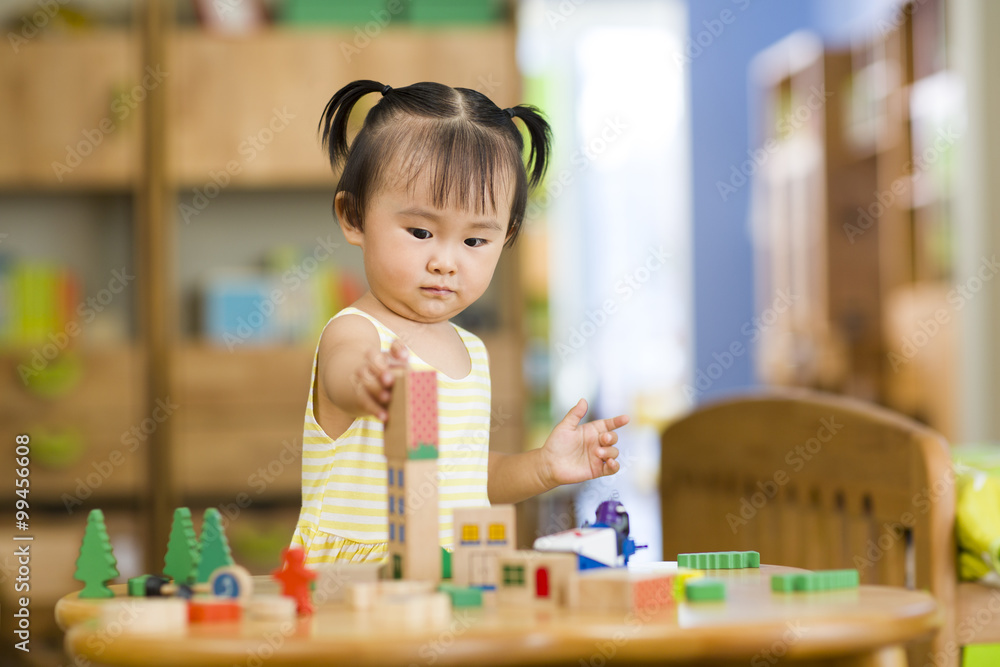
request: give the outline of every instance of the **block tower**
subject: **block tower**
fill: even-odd
[[[397,370],[385,431],[385,452],[387,459],[389,568],[393,578],[439,581],[441,574],[441,550],[439,546],[438,436],[437,382],[436,371]]]

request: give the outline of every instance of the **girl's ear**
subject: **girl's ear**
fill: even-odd
[[[352,219],[348,211],[353,207],[348,206],[349,200],[352,194],[343,191],[336,193],[334,205],[336,216],[341,229],[345,237],[349,244],[361,247],[364,236],[363,231],[356,221]]]

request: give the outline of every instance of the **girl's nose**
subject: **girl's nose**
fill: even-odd
[[[433,273],[447,275],[453,274],[457,268],[452,254],[444,249],[438,249],[431,256],[428,263],[428,269]]]

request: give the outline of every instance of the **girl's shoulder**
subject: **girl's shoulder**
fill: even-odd
[[[387,331],[383,325],[370,315],[359,309],[352,307],[347,307],[335,314],[326,324],[321,334],[319,345],[320,349],[344,346],[364,348],[381,347],[387,335]]]
[[[451,324],[461,339],[466,348],[468,353],[474,364],[481,363],[488,363],[489,357],[488,351],[482,339],[475,334],[467,330],[452,322]]]

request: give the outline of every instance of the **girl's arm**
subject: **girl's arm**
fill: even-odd
[[[505,454],[490,451],[488,463],[488,495],[491,503],[516,503],[560,485],[579,482],[616,473],[619,469],[616,429],[628,423],[629,419],[626,415],[580,424],[587,411],[587,403],[582,398],[555,428],[541,448],[518,454]]]
[[[512,454],[490,451],[488,462],[488,496],[491,504],[513,504],[547,491],[555,486],[543,477],[539,448],[527,452]]]
[[[347,315],[331,322],[322,335],[319,347],[318,373],[319,389],[336,408],[352,417],[373,414],[384,421],[393,382],[392,365],[406,359],[406,350],[397,340],[388,354],[381,353],[378,334],[373,325],[361,316]]]

